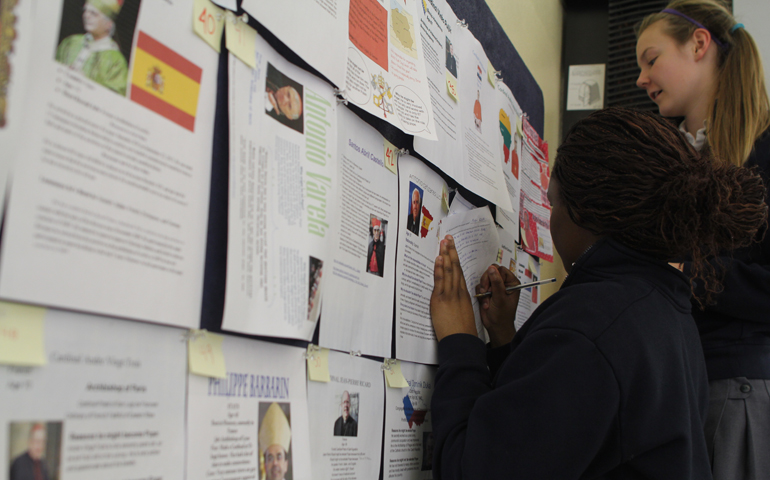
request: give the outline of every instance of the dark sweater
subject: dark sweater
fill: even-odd
[[[580,258],[560,290],[545,301],[517,333],[510,347],[489,351],[477,337],[461,334],[448,336],[439,343],[439,366],[432,402],[432,417],[436,446],[434,452],[434,474],[436,479],[573,479],[582,478],[629,479],[710,479],[711,475],[703,431],[708,399],[708,384],[698,332],[690,313],[688,279],[664,262],[654,260],[605,238]]]
[[[766,226],[757,236],[757,240],[762,240],[749,246],[719,257],[711,262],[724,277],[723,283],[724,291],[715,298],[715,305],[708,306],[703,310],[696,306],[692,310],[701,336],[706,361],[709,380],[739,377],[770,379],[770,233],[765,234]],[[759,138],[746,163],[747,167],[757,167],[767,187],[770,176],[770,129]],[[691,271],[691,263],[685,262],[684,272],[689,276]],[[696,294],[703,295],[702,285],[697,285]]]

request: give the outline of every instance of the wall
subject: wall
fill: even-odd
[[[562,90],[561,133],[566,133],[575,123],[591,114],[595,110],[566,110],[569,71],[570,65],[604,64],[608,66],[608,2],[587,1],[579,2],[573,1],[567,3],[565,7],[564,18],[562,61]],[[604,95],[605,93],[604,106],[608,106],[606,98],[607,91],[605,83]]]
[[[562,38],[564,11],[561,0],[485,0],[541,88],[544,96],[544,136],[549,145],[550,160],[552,163],[561,138],[561,70]],[[542,287],[542,300],[557,290],[565,275],[560,259],[555,253],[554,264],[542,261],[541,278],[558,277],[560,282]]]
[[[766,86],[770,94],[770,30],[766,25],[767,19],[770,18],[770,2],[767,0],[733,0],[733,11],[737,21],[744,24],[747,31],[751,34],[758,46],[763,62]]]

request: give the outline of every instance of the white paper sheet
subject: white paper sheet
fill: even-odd
[[[337,189],[336,120],[337,106],[331,86],[285,60],[261,38],[256,39],[257,68],[252,70],[231,54],[229,61],[230,147],[230,198],[229,202],[227,280],[223,328],[231,331],[309,340],[313,334],[320,310],[324,286],[323,276],[328,276],[333,218],[337,210],[334,193]]]
[[[384,399],[384,382],[380,362],[333,351],[329,352],[329,370],[331,381],[327,383],[308,381],[308,387],[312,462],[314,479],[367,480],[377,478],[379,473],[382,442]]]
[[[403,374],[410,386],[402,389],[386,388],[385,443],[383,461],[383,477],[390,479],[413,479],[426,480],[432,478],[432,454],[434,445],[431,410],[430,408],[436,369],[428,366],[402,362],[401,366]]]
[[[384,139],[379,133],[346,108],[339,108],[338,113],[338,171],[339,185],[335,192],[339,213],[333,226],[332,257],[325,281],[324,315],[320,327],[319,345],[343,351],[357,351],[374,356],[389,357],[391,353],[393,302],[396,273],[396,241],[399,224],[398,205],[398,177],[384,167]],[[381,233],[375,246],[373,235],[376,222]],[[372,268],[372,258],[383,263]]]
[[[292,50],[340,88],[344,88],[345,83],[349,17],[348,13],[350,0],[311,0],[307,1],[293,0],[243,0],[242,8],[266,27]]]
[[[37,424],[45,426],[46,438],[43,460],[50,478],[65,480],[84,480],[114,478],[184,478],[184,419],[186,376],[186,344],[182,340],[183,330],[109,318],[52,310],[47,311],[45,322],[45,341],[48,364],[42,367],[24,367],[0,366],[0,460],[6,476],[12,461],[28,449],[31,429]]]
[[[415,149],[443,171],[457,180],[461,181],[462,149],[462,125],[459,101],[449,93],[447,84],[448,74],[456,83],[459,68],[464,66],[467,59],[458,57],[457,47],[460,40],[458,19],[445,0],[425,1],[420,11],[420,32],[425,58],[425,67],[438,142],[415,137],[414,142]]]
[[[522,171],[520,218],[521,240],[523,249],[531,255],[535,255],[549,262],[553,262],[553,248],[550,230],[550,221],[551,209],[547,197],[547,191],[550,178],[550,171],[543,143],[536,132],[525,119],[524,124],[524,134],[521,161]]]
[[[236,478],[264,478],[264,452],[273,445],[283,448],[288,455],[288,461],[267,465],[269,470],[285,471],[285,480],[305,480],[311,478],[310,454],[306,389],[304,349],[225,335],[222,345],[228,377],[220,379],[189,375],[187,415],[187,479],[192,480],[228,480]]]
[[[474,298],[476,285],[478,285],[481,277],[488,267],[494,263],[499,263],[498,256],[501,244],[497,229],[489,208],[485,206],[450,216],[442,220],[439,227],[439,238],[443,238],[447,235],[451,235],[455,239],[455,244],[468,291],[471,296],[476,324],[477,335],[486,343],[487,336],[479,314],[478,299]]]
[[[190,27],[190,4],[146,1],[128,0],[123,4],[115,35],[131,53],[126,56],[103,44],[95,49],[110,50],[112,59],[98,62],[76,55],[83,41],[83,3],[52,1],[34,10],[35,37],[30,68],[23,146],[18,154],[6,221],[0,275],[0,296],[10,299],[191,327],[199,323],[206,236],[212,139],[218,55],[209,48],[204,48]],[[76,68],[84,58],[83,73]],[[102,67],[115,75],[100,74]]]
[[[505,177],[505,182],[510,199],[512,210],[507,211],[506,215],[513,220],[512,232],[518,232],[518,227],[521,191],[521,182],[519,153],[521,146],[521,137],[517,132],[516,126],[522,116],[522,110],[509,88],[501,81],[497,81],[497,89],[503,100],[499,113],[500,139],[503,152],[503,170]]]
[[[423,363],[437,363],[437,343],[430,316],[429,302],[433,287],[433,269],[438,243],[438,224],[446,215],[441,205],[441,194],[446,185],[442,177],[421,161],[411,156],[401,156],[399,160],[399,204],[401,208],[398,235],[398,251],[396,257],[397,277],[395,322],[396,326],[396,358]],[[414,199],[417,203],[413,213],[412,206]]]
[[[428,73],[431,83],[431,98],[436,111],[438,143],[415,137],[414,149],[447,174],[474,193],[509,211],[513,210],[503,174],[503,153],[499,113],[506,99],[488,81],[488,60],[481,45],[467,28],[460,28],[451,22],[455,17],[445,2],[434,2],[422,17],[423,29],[429,31],[432,40],[429,44],[435,55],[451,42],[454,55],[446,53],[447,61],[429,63]],[[452,98],[447,91],[447,70],[450,56],[456,60],[458,99]],[[435,21],[439,14],[448,22]]]
[[[212,0],[212,2],[221,7],[228,9],[232,11],[237,11],[237,4],[236,0]]]
[[[345,98],[366,111],[394,125],[408,134],[436,140],[436,133],[425,67],[425,60],[420,32],[419,11],[425,6],[421,0],[350,0],[350,16],[345,89]]]
[[[540,296],[539,287],[531,287],[521,290],[514,326],[518,329],[528,320],[531,314],[537,307],[540,303]],[[521,283],[527,283],[540,280],[540,264],[537,258],[519,249],[517,253],[516,275]]]
[[[469,202],[463,197],[459,193],[455,193],[455,195],[452,200],[449,211],[448,216],[450,216],[456,213],[464,212],[476,208],[474,205]]]
[[[32,17],[36,1],[25,0],[14,4],[6,2],[0,6],[3,17],[3,26],[0,32],[0,45],[5,46],[0,52],[0,146],[0,213],[4,209],[6,197],[6,189],[13,167],[13,162],[16,157],[18,148],[24,144],[23,118],[27,109],[26,97],[29,74],[28,70],[34,36]]]

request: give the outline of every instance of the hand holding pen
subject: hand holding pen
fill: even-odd
[[[481,277],[476,288],[476,293],[479,298],[479,311],[483,325],[487,329],[491,345],[495,348],[511,342],[516,331],[514,325],[520,290],[513,290],[509,293],[505,291],[507,287],[516,287],[521,284],[514,273],[504,267],[492,264],[488,267]]]
[[[548,279],[511,286],[505,287],[505,292],[507,293],[522,289],[528,288],[541,285],[555,282],[557,278],[550,278]],[[491,290],[483,293],[478,293],[473,297],[478,298],[490,296],[494,293]]]

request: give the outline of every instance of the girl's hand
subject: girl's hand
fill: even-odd
[[[433,325],[438,341],[449,335],[458,333],[477,334],[471,298],[468,292],[453,239],[449,234],[441,241],[439,255],[436,259],[434,267],[434,287],[430,301],[430,311]]]
[[[499,347],[511,342],[516,332],[514,321],[519,300],[520,290],[506,292],[506,287],[515,286],[521,283],[511,271],[504,267],[492,264],[482,276],[479,283],[476,287],[476,294],[485,293],[491,291],[493,295],[479,298],[479,307],[481,319],[489,334],[491,347]]]

